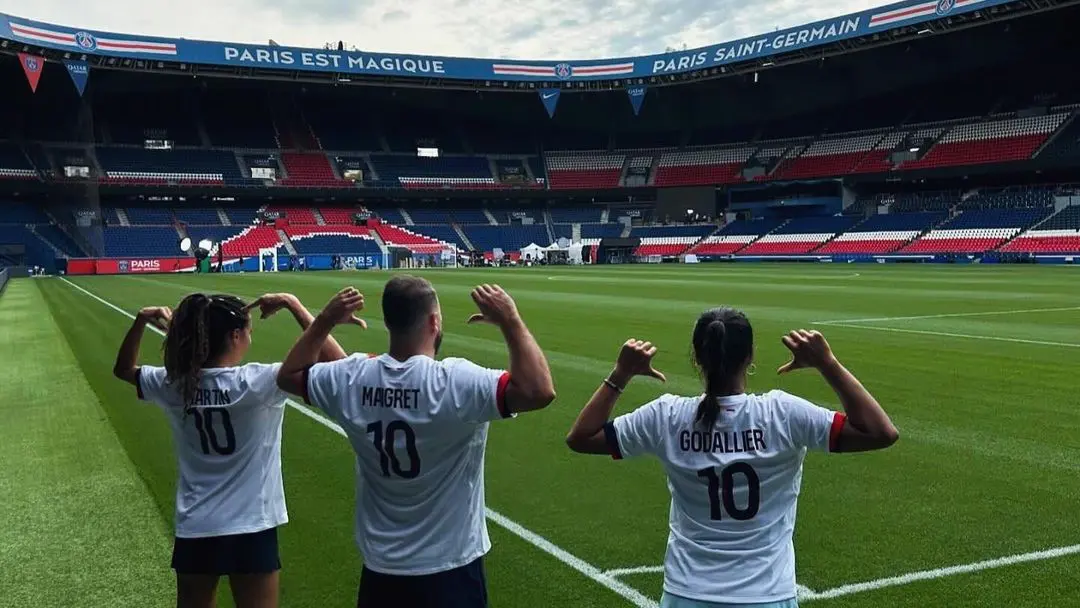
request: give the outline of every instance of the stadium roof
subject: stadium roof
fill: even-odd
[[[686,79],[718,77],[737,70],[760,69],[943,32],[1073,4],[1080,0],[908,0],[898,3],[744,39],[679,52],[601,60],[540,59],[532,61],[372,53],[151,37],[89,30],[33,21],[0,13],[0,51],[39,53],[48,59],[85,59],[97,67],[191,72],[252,77],[329,80],[339,82],[378,81],[427,86],[457,86],[526,89],[548,86],[585,90],[645,84],[675,84]]]

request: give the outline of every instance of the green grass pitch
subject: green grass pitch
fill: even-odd
[[[441,296],[445,320],[444,354],[467,357],[487,366],[505,366],[505,349],[495,329],[464,325],[473,308],[467,292],[477,283],[498,282],[513,295],[550,361],[559,396],[550,409],[492,425],[486,461],[487,505],[506,520],[488,522],[494,546],[486,563],[495,608],[653,606],[660,595],[669,499],[661,467],[648,459],[620,462],[571,454],[562,439],[581,406],[609,370],[620,343],[629,337],[650,339],[660,347],[657,364],[669,382],[635,381],[618,405],[621,413],[664,392],[696,394],[700,387],[689,360],[689,333],[698,312],[725,303],[746,310],[758,337],[753,390],[781,388],[836,408],[836,399],[814,372],[778,377],[772,371],[786,359],[779,337],[790,328],[820,328],[841,358],[877,396],[902,431],[900,443],[882,453],[807,457],[796,535],[799,584],[809,590],[802,604],[824,608],[1040,606],[1069,604],[1080,587],[1080,526],[1075,512],[1080,494],[1080,378],[1080,271],[1065,266],[733,265],[428,271]],[[344,326],[335,333],[348,351],[382,352],[386,342],[378,302],[386,272],[91,277],[13,281],[0,299],[0,405],[4,422],[0,429],[0,604],[32,608],[63,605],[158,606],[172,602],[171,535],[175,465],[165,418],[110,375],[115,352],[130,319],[75,287],[79,286],[130,313],[145,305],[173,305],[191,291],[229,292],[248,299],[269,291],[290,291],[316,309],[343,285],[355,285],[368,296],[369,331]],[[353,455],[345,439],[292,407],[285,417],[283,464],[290,523],[281,530],[284,607],[353,606],[360,565],[353,539]],[[256,323],[251,360],[279,361],[298,335],[294,322],[284,316]],[[141,361],[159,364],[161,337],[147,333]]]

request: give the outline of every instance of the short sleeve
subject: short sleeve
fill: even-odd
[[[610,453],[614,459],[630,458],[645,454],[655,454],[660,451],[665,433],[665,398],[661,397],[629,413],[616,418],[605,426],[605,436]]]
[[[167,373],[165,367],[149,366],[140,366],[137,371],[136,386],[137,394],[139,399],[145,401],[158,403],[162,403],[165,397],[163,393],[166,385],[166,381]]]
[[[306,387],[305,402],[325,412],[334,419],[342,409],[343,392],[348,383],[348,371],[362,361],[368,359],[367,355],[353,354],[346,358],[337,361],[315,364],[307,371],[304,383]]]
[[[835,450],[840,433],[846,420],[846,415],[816,405],[804,399],[781,391],[776,392],[787,415],[788,435],[796,446],[805,447],[811,450],[831,452]]]
[[[459,417],[463,422],[480,423],[513,417],[507,406],[506,392],[510,379],[509,372],[485,368],[465,359],[449,358],[442,361],[448,373],[446,397],[450,398]]]
[[[282,363],[268,364],[252,363],[242,366],[242,373],[245,383],[258,401],[268,407],[284,407],[288,395],[277,386],[277,376]]]

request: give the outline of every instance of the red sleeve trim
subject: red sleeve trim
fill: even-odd
[[[377,358],[379,355],[375,353],[368,353],[367,356],[368,360],[369,359]]]
[[[141,382],[142,368],[140,367],[136,369],[135,378],[135,385],[137,393],[138,400],[146,401]]]
[[[604,426],[604,431],[605,439],[610,454],[614,460],[621,460],[623,457],[618,441],[617,433],[615,428],[613,422],[609,421]]]
[[[838,412],[834,414],[833,422],[830,429],[829,442],[829,451],[832,452],[837,449],[842,430],[847,420],[847,414]]]
[[[496,402],[499,413],[503,418],[507,418],[511,417],[512,413],[509,409],[507,402],[506,393],[511,377],[510,372],[504,372],[500,377],[497,383],[496,392]]]

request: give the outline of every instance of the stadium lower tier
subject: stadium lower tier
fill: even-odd
[[[833,254],[886,254],[895,251],[919,235],[919,230],[909,231],[855,232],[842,234],[815,251],[814,253],[826,255]]]
[[[768,235],[753,243],[739,253],[748,256],[761,255],[802,255],[807,254],[820,246],[833,236],[832,232],[828,234],[792,234]]]
[[[1080,230],[1046,230],[1042,231],[1032,230],[1018,237],[1001,248],[1001,252],[1012,253],[1051,254],[1080,254]]]

